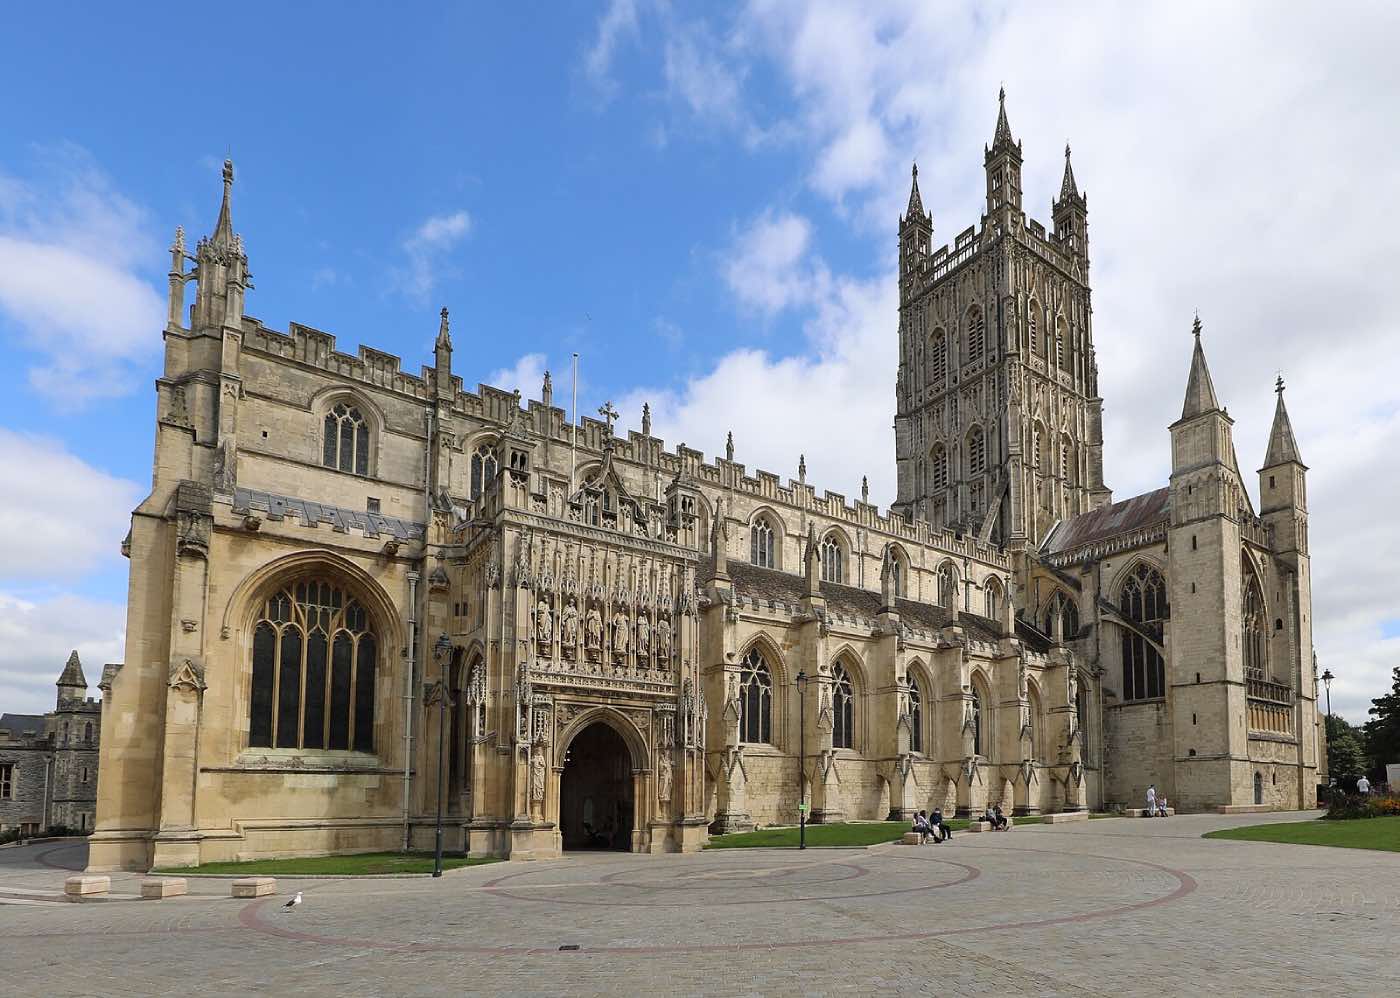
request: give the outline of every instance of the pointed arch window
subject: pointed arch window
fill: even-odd
[[[930,463],[931,473],[931,491],[935,493],[947,489],[949,480],[947,451],[942,445],[938,445],[933,450]]]
[[[1120,596],[1119,609],[1133,627],[1122,627],[1123,700],[1128,701],[1160,698],[1165,695],[1164,661],[1158,648],[1162,643],[1165,623],[1169,615],[1165,583],[1160,573],[1149,565],[1139,564],[1124,582]]]
[[[982,697],[978,687],[974,685],[971,696],[970,710],[973,740],[973,753],[978,756],[985,755],[982,718]]]
[[[1043,743],[1044,734],[1041,713],[1041,701],[1038,691],[1032,686],[1028,691],[1028,704],[1027,717],[1029,728],[1029,738],[1032,760],[1040,761],[1045,758],[1045,751]]]
[[[323,466],[363,476],[368,475],[370,442],[368,424],[359,408],[346,402],[341,402],[334,405],[327,413],[324,420]]]
[[[906,597],[906,570],[905,557],[899,549],[891,544],[890,560],[894,586],[894,592],[897,597]]]
[[[822,582],[844,583],[843,549],[834,534],[828,534],[820,545],[821,573]]]
[[[1079,617],[1077,603],[1062,590],[1057,589],[1045,603],[1042,618],[1043,630],[1046,635],[1054,637],[1057,621],[1062,625],[1062,635],[1064,640],[1072,640],[1079,633]]]
[[[937,386],[947,378],[948,356],[946,334],[940,329],[935,331],[932,338],[929,356],[930,376],[930,383]]]
[[[740,741],[750,743],[771,743],[772,682],[771,671],[758,649],[752,649],[742,662],[740,674],[739,699],[739,731]]]
[[[990,578],[985,582],[984,595],[984,601],[985,617],[994,620],[999,620],[1002,606],[1002,588],[999,582],[994,578]]]
[[[1066,371],[1070,370],[1070,352],[1068,347],[1065,321],[1062,316],[1057,323],[1054,349],[1056,364],[1060,370]]]
[[[833,748],[853,748],[854,744],[855,701],[852,683],[849,674],[839,662],[833,667],[832,674],[833,700]]]
[[[751,563],[759,567],[770,568],[776,568],[775,547],[775,533],[770,523],[765,518],[758,518],[751,524]]]
[[[1252,568],[1246,563],[1243,573],[1245,583],[1242,604],[1242,636],[1245,673],[1247,679],[1267,680],[1267,621],[1261,589]]]
[[[476,448],[471,457],[470,466],[470,495],[473,500],[477,500],[486,492],[493,488],[496,483],[499,467],[496,449],[493,443],[483,443]]]
[[[957,595],[958,585],[957,572],[951,562],[944,562],[938,570],[937,577],[938,605],[950,608],[957,605]]]
[[[983,474],[986,469],[986,442],[984,433],[981,427],[973,427],[968,436],[968,455],[969,475],[974,476]]]
[[[923,702],[923,692],[916,676],[910,673],[908,677],[908,687],[907,692],[909,709],[910,731],[910,749],[914,752],[922,753],[924,749],[922,708]]]
[[[249,747],[374,751],[375,687],[378,653],[377,639],[365,609],[337,585],[324,579],[306,578],[275,593],[264,605],[253,632],[249,726]]]
[[[982,359],[985,349],[985,318],[980,308],[974,308],[968,315],[967,329],[968,361],[973,362]]]
[[[1038,321],[1037,314],[1039,307],[1037,302],[1033,299],[1029,302],[1027,321],[1027,329],[1029,352],[1034,355],[1038,349]]]

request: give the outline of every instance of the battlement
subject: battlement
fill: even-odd
[[[402,370],[402,359],[394,355],[361,345],[354,356],[336,350],[336,338],[331,334],[293,322],[285,334],[266,327],[256,319],[247,316],[245,320],[244,347],[266,353],[273,356],[318,368],[337,378],[373,385],[426,401],[432,397],[432,368],[423,367],[420,375],[414,376]]]
[[[1003,234],[1000,229],[989,225],[984,217],[980,227],[975,224],[958,233],[951,244],[946,244],[919,260],[911,274],[918,279],[920,292],[945,278],[994,244]],[[1015,228],[1010,234],[1015,240],[1031,250],[1047,262],[1068,274],[1073,274],[1076,266],[1075,258],[1040,221],[1023,217],[1026,223]]]

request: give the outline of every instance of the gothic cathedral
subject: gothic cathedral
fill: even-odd
[[[463,355],[443,308],[432,363],[415,375],[380,350],[338,351],[334,336],[304,325],[273,331],[245,312],[249,257],[232,224],[230,162],[215,229],[190,252],[179,230],[172,246],[164,373],[157,383],[153,490],[132,514],[126,663],[104,673],[94,869],[146,869],[252,857],[427,846],[441,806],[452,848],[483,856],[542,858],[577,848],[691,852],[714,834],[797,820],[905,819],[921,808],[967,813],[994,802],[1020,815],[1132,807],[1153,783],[1181,810],[1295,808],[1310,805],[1323,760],[1315,701],[1305,476],[1280,386],[1256,514],[1209,374],[1198,321],[1181,419],[1170,427],[1172,475],[1166,488],[1115,503],[1103,479],[1102,411],[1091,327],[1087,203],[1067,162],[1050,232],[1022,212],[1021,147],[1013,138],[1003,96],[986,162],[986,214],[937,251],[916,178],[899,232],[900,354],[895,411],[898,496],[888,509],[739,463],[732,434],[722,458],[654,438],[645,407],[639,429],[620,434],[611,404],[574,425],[544,380],[537,400],[460,379]]]

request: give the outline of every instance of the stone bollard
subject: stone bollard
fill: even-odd
[[[975,833],[988,832],[992,830],[992,826],[990,822],[980,821],[969,821],[967,831]]]
[[[160,899],[170,897],[183,896],[187,894],[187,881],[183,878],[154,878],[143,880],[141,886],[141,898],[146,899]]]
[[[69,900],[77,901],[92,897],[98,897],[108,894],[110,890],[110,877],[105,875],[79,875],[68,877],[65,881],[64,895]]]
[[[276,894],[276,879],[272,877],[249,877],[233,881],[231,888],[231,897],[236,898],[254,898]]]

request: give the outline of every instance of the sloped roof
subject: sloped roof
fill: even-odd
[[[761,568],[745,562],[729,561],[727,569],[737,594],[759,600],[774,600],[794,605],[800,604],[806,593],[806,579],[780,570]],[[830,612],[844,616],[874,620],[880,612],[882,599],[879,593],[852,586],[823,582],[819,586]],[[902,621],[924,630],[935,630],[953,623],[953,616],[949,608],[899,597],[895,605]],[[996,642],[1001,636],[999,623],[983,616],[960,610],[957,622],[971,636],[979,641]],[[1034,650],[1045,651],[1051,646],[1044,638],[1018,621],[1017,636]]]
[[[1159,489],[1093,510],[1059,522],[1047,537],[1041,547],[1042,555],[1061,554],[1087,544],[1166,521],[1170,518],[1169,487]]]
[[[13,736],[17,737],[26,731],[37,735],[42,733],[45,719],[44,715],[5,713],[0,715],[0,729],[8,730]]]

